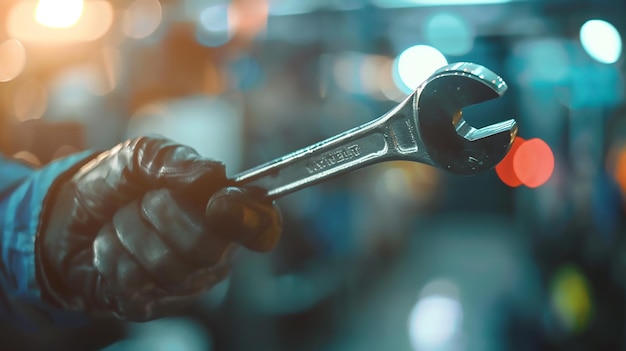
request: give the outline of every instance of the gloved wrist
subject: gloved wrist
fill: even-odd
[[[42,243],[45,229],[48,227],[53,208],[66,201],[59,201],[59,197],[70,193],[68,184],[79,169],[96,157],[101,152],[94,152],[83,157],[71,167],[57,176],[52,183],[43,201],[41,213],[37,230],[34,247],[35,253],[35,270],[36,280],[39,286],[42,301],[51,306],[69,310],[84,310],[81,302],[71,298],[71,294],[67,287],[63,284],[63,280],[52,268],[45,256]]]

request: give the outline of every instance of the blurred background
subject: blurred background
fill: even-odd
[[[471,61],[485,66],[502,76],[510,88],[503,98],[466,109],[466,119],[479,126],[515,117],[521,129],[511,155],[493,171],[474,177],[454,176],[425,165],[395,161],[373,166],[279,199],[285,219],[285,233],[276,251],[263,255],[242,251],[231,277],[209,292],[194,308],[181,316],[137,325],[104,320],[77,329],[59,328],[38,336],[12,334],[12,349],[204,351],[208,350],[626,350],[626,108],[624,96],[625,61],[622,50],[626,29],[626,2],[619,0],[51,0],[2,0],[0,4],[0,151],[38,167],[79,150],[108,148],[129,137],[156,132],[194,147],[203,155],[224,161],[231,175],[374,119],[393,107],[436,69],[450,62]]]

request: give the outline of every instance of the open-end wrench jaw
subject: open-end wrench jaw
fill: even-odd
[[[425,152],[433,165],[456,174],[469,175],[480,173],[495,167],[506,155],[517,133],[517,123],[512,119],[480,128],[474,128],[462,118],[462,108],[500,97],[504,94],[507,88],[506,84],[499,76],[482,66],[471,63],[459,63],[446,66],[437,71],[415,91],[413,98],[413,110],[419,135],[422,140],[423,152]]]

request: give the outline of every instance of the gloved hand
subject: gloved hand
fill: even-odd
[[[92,313],[112,312],[122,318],[135,321],[146,321],[173,313],[228,275],[231,252],[240,245],[256,251],[269,251],[277,243],[282,227],[280,212],[275,205],[252,190],[233,187],[232,181],[226,178],[223,165],[200,157],[194,150],[165,139],[144,137],[125,142],[101,154],[80,168],[72,178],[55,185],[44,206],[42,221],[36,242],[37,274],[44,299],[67,309],[85,310]]]

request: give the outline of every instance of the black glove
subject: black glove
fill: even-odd
[[[269,251],[277,243],[282,227],[280,212],[274,204],[252,190],[233,187],[232,181],[226,178],[223,165],[200,157],[193,149],[163,139],[146,137],[127,141],[100,155],[83,166],[69,179],[55,184],[44,206],[42,221],[36,242],[37,276],[45,300],[67,309],[77,309],[94,313],[111,311],[122,318],[135,321],[146,321],[174,313],[228,275],[231,252],[240,245],[259,251]]]

